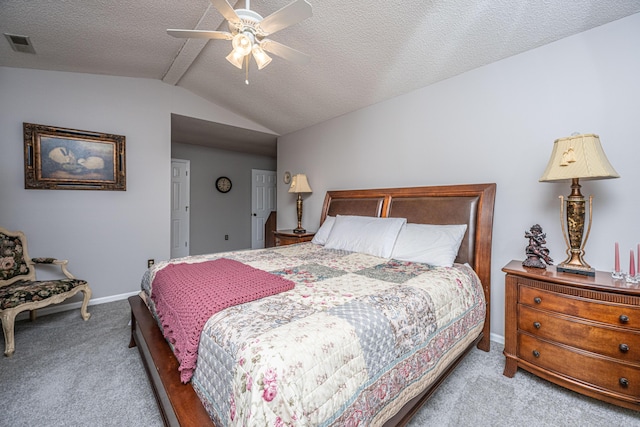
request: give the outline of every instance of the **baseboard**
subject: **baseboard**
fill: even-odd
[[[65,303],[51,305],[37,310],[37,315],[41,316],[71,310],[80,309],[82,305],[82,300],[77,302]],[[125,300],[131,296],[139,294],[137,291],[128,293],[99,298],[94,298],[89,301],[89,306],[97,305],[121,300]],[[29,310],[16,315],[16,320],[23,320],[29,318]]]
[[[490,340],[493,342],[500,343],[498,344],[504,345],[504,336],[493,333],[491,333],[490,336]]]

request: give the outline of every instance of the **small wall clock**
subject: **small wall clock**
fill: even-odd
[[[216,181],[216,189],[222,193],[226,193],[230,191],[232,186],[231,180],[227,177],[222,176],[224,177],[219,177]]]

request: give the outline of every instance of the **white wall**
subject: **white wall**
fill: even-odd
[[[276,158],[247,154],[194,145],[174,143],[172,147],[172,157],[190,160],[191,181],[190,182],[190,254],[194,255],[241,249],[251,248],[251,169],[276,170]],[[215,180],[221,176],[227,176],[232,182],[232,190],[227,193],[221,193],[215,189]],[[229,240],[224,239],[225,235],[229,235]]]
[[[621,179],[582,182],[584,196],[594,195],[593,225],[586,249],[586,261],[599,270],[612,270],[615,240],[627,251],[640,242],[640,223],[637,218],[640,207],[638,192],[640,152],[640,48],[640,13],[632,16],[481,68],[396,98],[280,138],[278,146],[278,172],[306,173],[314,193],[305,198],[303,227],[317,230],[324,192],[335,189],[394,187],[447,184],[497,182],[497,197],[494,221],[492,279],[492,336],[499,339],[504,333],[504,275],[500,269],[512,259],[524,259],[524,231],[538,222],[547,234],[548,247],[556,263],[565,260],[565,245],[560,226],[559,195],[569,195],[569,183],[538,183],[549,159],[554,140],[576,132],[599,134],[606,154]],[[294,197],[286,193],[288,187],[279,179],[278,195],[279,229],[295,226],[295,208]]]
[[[19,229],[27,232],[30,256],[52,256],[70,260],[69,268],[76,276],[88,280],[96,299],[138,291],[147,258],[168,259],[170,252],[169,220],[171,143],[170,138],[170,114],[175,113],[261,131],[268,130],[183,90],[154,80],[114,77],[0,67],[0,224],[9,229]],[[87,190],[24,190],[23,122],[124,135],[126,140],[127,191],[123,192]]]

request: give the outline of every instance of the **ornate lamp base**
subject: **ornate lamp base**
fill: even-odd
[[[306,233],[306,229],[302,228],[301,222],[303,210],[303,203],[301,193],[297,193],[296,208],[297,206],[297,219],[298,223],[297,227],[293,230],[294,233],[299,234]]]
[[[557,271],[590,276],[595,276],[595,269],[590,266],[583,258],[584,252],[584,247],[588,238],[591,227],[592,211],[592,195],[589,199],[589,222],[586,235],[583,240],[585,225],[585,216],[586,212],[584,196],[581,194],[579,180],[577,177],[572,179],[571,193],[567,199],[566,204],[566,223],[565,225],[563,212],[565,205],[564,197],[560,195],[561,205],[561,218],[565,240],[568,246],[567,251],[568,256],[565,261],[557,265]]]

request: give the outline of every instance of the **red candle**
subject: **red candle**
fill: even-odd
[[[635,260],[633,248],[630,252],[630,258],[629,275],[631,276],[635,276]]]
[[[619,250],[619,246],[618,242],[615,242],[615,272],[619,272],[621,271],[620,269]]]

